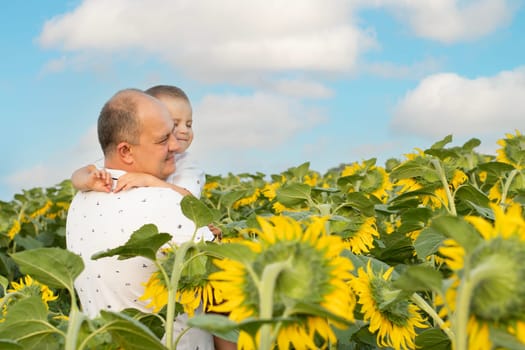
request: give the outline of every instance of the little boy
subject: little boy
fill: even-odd
[[[142,173],[128,173],[120,177],[115,185],[113,179],[101,166],[89,165],[76,170],[71,177],[73,186],[77,189],[83,191],[96,191],[117,192],[135,187],[145,187],[149,186],[162,187],[169,187],[183,195],[192,194],[199,198],[205,181],[204,171],[193,162],[187,150],[193,141],[192,116],[192,108],[189,99],[183,90],[175,86],[163,85],[158,85],[144,91],[163,102],[169,111],[175,124],[175,135],[180,146],[180,150],[176,156],[176,170],[174,174],[170,175],[166,181],[161,180],[151,175]]]

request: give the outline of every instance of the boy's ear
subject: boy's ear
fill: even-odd
[[[122,142],[117,145],[117,152],[118,156],[121,160],[123,162],[126,164],[132,164],[134,160],[133,157],[132,146],[127,142]]]

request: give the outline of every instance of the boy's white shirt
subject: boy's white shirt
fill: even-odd
[[[205,174],[203,170],[194,159],[193,159],[188,151],[176,155],[176,169],[174,173],[168,177],[167,182],[184,188],[191,192],[195,197],[200,198],[203,187],[205,183]]]

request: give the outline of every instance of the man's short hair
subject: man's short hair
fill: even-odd
[[[137,89],[126,89],[118,92],[104,105],[99,115],[97,127],[99,142],[105,156],[115,150],[117,145],[121,142],[128,142],[131,144],[139,144],[141,125],[138,114],[138,107],[137,94],[143,94],[143,92]]]
[[[157,98],[161,96],[176,98],[180,98],[185,100],[189,102],[189,99],[187,95],[183,90],[178,87],[171,85],[157,85],[145,90],[145,93]]]

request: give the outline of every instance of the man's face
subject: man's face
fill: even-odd
[[[134,171],[147,173],[164,180],[171,174],[175,172],[175,153],[180,151],[180,147],[174,135],[174,124],[167,109],[159,102],[155,100],[151,103],[147,103],[141,110],[141,133],[138,145],[133,145]]]

